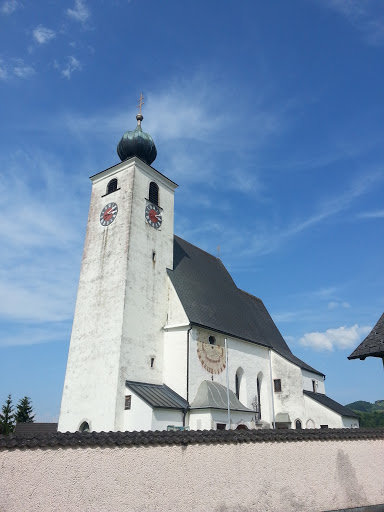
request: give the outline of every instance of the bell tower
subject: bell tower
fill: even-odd
[[[178,185],[150,166],[158,154],[151,135],[142,131],[141,96],[136,130],[125,132],[116,149],[122,162],[91,177],[92,191],[84,249],[58,428],[62,432],[89,428],[95,431],[123,430],[125,381],[130,380],[153,383],[162,383],[163,331],[167,314],[167,268],[173,267],[173,236],[174,190]]]

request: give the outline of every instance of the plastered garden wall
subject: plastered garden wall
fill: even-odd
[[[342,429],[342,434],[334,439],[327,438],[327,433],[296,433],[230,432],[138,433],[54,434],[43,442],[33,439],[27,442],[0,438],[0,512],[56,511],[61,512],[129,512],[213,511],[222,512],[249,511],[258,512],[323,511],[384,504],[384,433],[372,438],[362,435],[343,439]]]

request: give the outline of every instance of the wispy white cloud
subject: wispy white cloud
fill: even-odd
[[[31,66],[27,64],[21,59],[15,59],[11,62],[6,63],[0,59],[0,80],[6,81],[16,77],[16,78],[27,79],[31,77],[36,73],[35,69]]]
[[[73,222],[81,210],[81,216],[87,213],[80,208],[79,196],[81,188],[61,171],[51,154],[22,154],[0,159],[4,177],[0,183],[0,207],[5,211],[9,210],[9,190],[12,190],[12,222],[4,222],[2,229],[2,246],[3,262],[0,272],[0,294],[8,299],[0,301],[0,317],[3,323],[3,334],[0,344],[31,344],[51,341],[58,339],[58,333],[65,328],[60,323],[70,321],[73,313],[75,294],[79,268],[74,267],[74,259],[79,261],[83,234]],[[7,332],[7,322],[15,322],[22,328]]]
[[[0,9],[0,11],[4,14],[8,15],[13,13],[18,7],[19,6],[19,2],[16,0],[7,0],[5,1],[4,1]]]
[[[75,0],[75,3],[74,8],[68,8],[66,12],[69,17],[76,21],[83,23],[87,21],[90,16],[90,12],[84,0]]]
[[[63,67],[60,67],[56,60],[55,65],[55,67],[60,70],[62,76],[66,78],[66,79],[70,79],[74,71],[79,71],[83,68],[80,62],[77,58],[73,56],[69,56],[68,58],[67,56],[66,62]]]
[[[23,60],[18,60],[16,64],[13,69],[13,72],[18,78],[27,79],[31,77],[36,73],[34,68],[32,66],[25,64]]]
[[[54,38],[55,38],[56,34],[54,30],[48,28],[41,25],[40,25],[33,30],[33,36],[37,43],[41,44],[45,44],[47,43]]]
[[[336,349],[354,349],[371,330],[373,328],[369,326],[359,326],[357,323],[349,327],[343,326],[338,328],[328,329],[324,332],[312,332],[304,334],[298,342],[303,346],[311,348],[317,351],[333,351]]]
[[[357,217],[363,219],[373,219],[384,218],[384,210],[374,210],[376,211],[365,212],[358,214]]]
[[[0,80],[6,80],[8,77],[8,72],[6,67],[3,61],[0,58]]]
[[[354,27],[361,32],[366,43],[373,45],[380,45],[384,44],[384,14],[381,0],[320,0],[320,4],[334,10],[343,16]]]
[[[370,173],[366,172],[361,178],[351,184],[346,191],[338,195],[324,199],[320,203],[317,211],[306,218],[297,220],[291,223],[286,228],[271,230],[269,226],[263,232],[260,228],[257,235],[249,238],[248,243],[248,247],[244,252],[256,254],[266,254],[271,253],[278,249],[281,245],[296,237],[314,226],[322,223],[330,219],[347,210],[356,199],[362,196],[370,190],[374,184],[383,178],[382,173],[374,171]]]
[[[327,306],[329,310],[333,310],[341,308],[348,309],[346,308],[350,308],[350,304],[348,302],[344,301],[339,301],[333,300],[335,301],[330,301]]]

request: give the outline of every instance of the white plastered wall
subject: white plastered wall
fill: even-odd
[[[191,430],[203,430],[216,429],[218,423],[227,425],[228,430],[228,414],[227,410],[209,409],[201,410],[192,410],[189,414],[189,423]],[[244,425],[250,428],[255,428],[254,414],[240,411],[230,411],[230,428],[235,430],[238,425]]]
[[[301,369],[284,358],[275,352],[271,350],[272,374],[272,379],[281,379],[281,392],[274,392],[275,417],[279,413],[288,413],[291,421],[291,428],[294,428],[296,420],[301,420],[303,427],[305,423],[305,408],[304,403],[302,373]]]
[[[304,390],[313,391],[313,379],[316,383],[316,392],[325,394],[325,384],[324,377],[318,374],[309,371],[304,369],[302,369],[303,388]]]
[[[152,430],[152,423],[153,409],[144,401],[138,396],[128,387],[126,387],[126,395],[131,395],[131,408],[128,410],[124,410],[124,428],[121,430],[128,431],[139,431],[143,430],[145,431]]]
[[[184,511],[205,512],[210,511],[241,512],[317,512],[383,504],[384,439],[360,439],[356,440],[322,440],[317,441],[174,445],[65,447],[60,446],[29,449],[0,451],[0,469],[1,475],[0,510],[8,512],[80,512],[177,512]]]
[[[161,383],[163,372],[163,333],[162,329],[166,321],[168,305],[167,279],[166,268],[172,268],[173,250],[173,214],[175,185],[159,173],[136,158],[132,158],[94,176],[90,209],[74,320],[59,422],[59,431],[75,431],[84,419],[90,421],[95,431],[123,430],[125,421],[124,410],[125,380]],[[159,203],[162,210],[163,221],[160,230],[153,229],[145,220],[145,209],[147,202],[150,181],[155,181],[159,187]],[[118,214],[111,226],[103,227],[100,223],[100,212],[109,201],[118,204]],[[118,178],[118,190],[104,197],[107,185],[111,178]],[[155,363],[151,369],[151,358],[155,358]]]
[[[242,404],[251,409],[253,399],[257,394],[257,377],[259,376],[261,383],[260,396],[261,394],[261,410],[262,420],[272,424],[271,399],[271,394],[269,372],[269,362],[268,349],[261,346],[231,337],[227,337],[228,349],[228,363],[229,385],[230,389],[235,393],[235,378],[237,370],[241,367],[244,372],[246,385],[246,403]],[[209,335],[215,336],[217,343],[224,345],[224,335],[205,329],[198,327],[193,327],[190,333],[190,341],[189,358],[190,362],[189,383],[189,399],[191,404],[196,396],[198,388],[202,381],[207,380],[212,380],[212,374],[203,368],[197,354],[197,340],[202,338],[206,339]],[[226,369],[220,373],[213,375],[213,381],[226,387]]]
[[[181,410],[167,409],[153,409],[152,426],[152,430],[167,430],[167,426],[183,426],[183,413]]]
[[[135,163],[135,168],[131,223],[131,233],[126,276],[126,291],[124,307],[123,332],[120,356],[119,391],[116,403],[116,427],[118,431],[123,422],[122,412],[124,408],[124,392],[125,380],[148,382],[161,384],[163,377],[163,327],[166,322],[168,306],[167,275],[166,269],[173,267],[173,236],[174,192],[175,186],[153,169],[137,159],[133,159]],[[162,223],[160,229],[154,229],[145,221],[145,208],[148,203],[149,185],[153,181],[159,186],[159,205],[162,215]],[[154,358],[154,364],[151,368],[151,358]]]
[[[306,423],[311,420],[314,424],[314,428],[320,428],[321,425],[328,425],[329,428],[336,428],[351,427],[353,423],[358,423],[357,419],[352,422],[347,422],[347,424],[344,424],[342,416],[328,408],[324,406],[308,396],[304,395],[304,399],[306,412]]]
[[[83,256],[72,332],[58,427],[59,431],[76,431],[84,418],[91,422],[92,430],[115,430],[115,407],[118,385],[120,350],[124,309],[125,281],[121,278],[127,274],[127,257],[130,235],[130,226],[134,172],[133,167],[121,164],[107,171],[103,179],[93,184]],[[100,225],[100,213],[104,206],[111,202],[118,203],[118,214],[114,222],[107,227]],[[113,178],[117,178],[119,190],[105,197],[107,183]]]

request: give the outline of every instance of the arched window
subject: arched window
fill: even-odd
[[[237,370],[235,378],[235,383],[236,395],[240,402],[246,405],[247,401],[246,379],[245,376],[244,371],[241,367]]]
[[[239,400],[240,390],[240,379],[237,371],[235,378],[235,385],[236,395]]]
[[[81,425],[80,424],[79,431],[83,433],[84,432],[90,432],[90,428],[88,422],[84,421]]]
[[[295,423],[295,428],[298,429],[302,429],[302,424],[300,420],[298,418]]]
[[[117,186],[118,182],[116,178],[110,180],[107,186],[107,190],[106,195],[107,195],[117,190]]]
[[[152,204],[159,205],[159,189],[158,185],[154,182],[151,182],[149,186],[149,200]]]
[[[211,345],[215,345],[216,340],[214,336],[209,336],[209,344]]]
[[[258,376],[257,379],[257,394],[258,410],[256,411],[257,413],[257,419],[261,420],[261,397],[260,393],[261,387],[261,378],[260,380]]]

